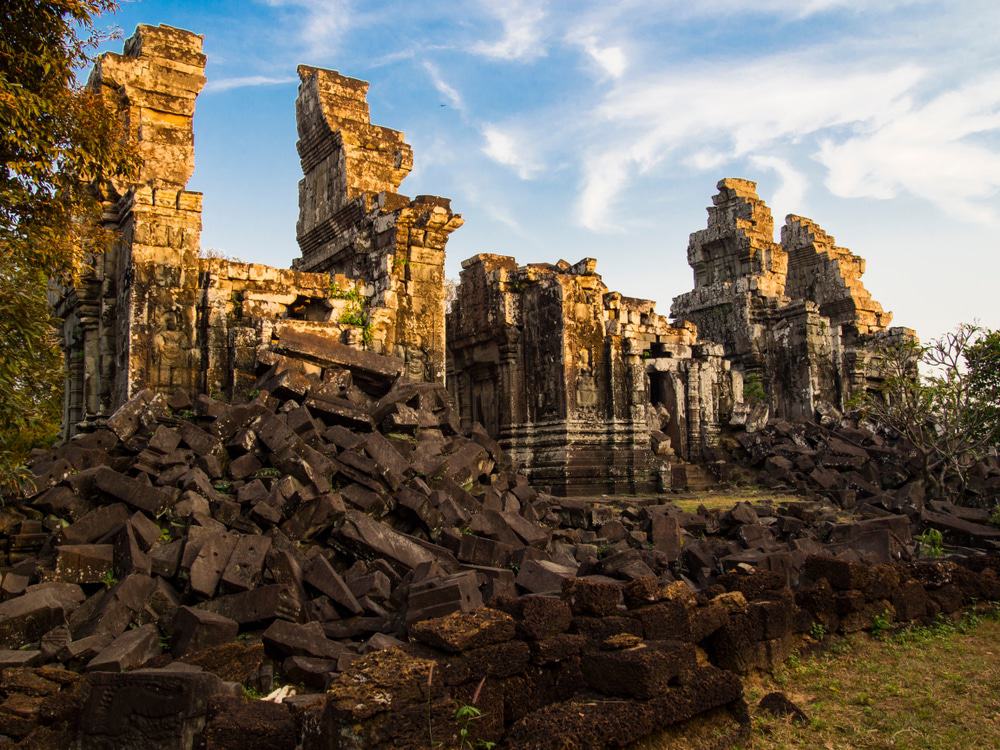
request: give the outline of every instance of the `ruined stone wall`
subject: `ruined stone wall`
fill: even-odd
[[[67,430],[92,414],[106,414],[142,387],[194,389],[191,367],[197,348],[198,255],[201,224],[201,195],[184,189],[194,169],[192,120],[195,100],[205,81],[201,36],[169,27],[140,25],[125,45],[123,54],[106,53],[100,57],[87,84],[118,104],[127,132],[136,142],[142,161],[136,183],[108,185],[104,222],[118,237],[108,252],[90,259],[91,268],[75,289],[65,289],[54,298],[55,312],[64,319],[63,338],[68,364],[65,423]]]
[[[519,267],[511,257],[481,254],[464,262],[456,303],[448,319],[449,387],[465,425],[480,422],[509,452],[535,482],[550,485],[559,494],[651,491],[669,482],[669,460],[698,459],[717,439],[719,423],[727,419],[737,389],[720,346],[699,342],[694,325],[671,326],[650,301],[629,298],[608,290],[598,274],[594,259]]]
[[[726,355],[745,377],[759,378],[766,392],[772,414],[788,418],[811,419],[819,407],[843,408],[852,395],[869,386],[876,376],[870,366],[872,344],[888,335],[913,335],[905,329],[887,329],[892,317],[873,299],[861,282],[865,261],[840,246],[813,221],[789,214],[781,233],[781,244],[775,242],[771,211],[757,195],[755,182],[731,178],[718,182],[718,192],[708,210],[708,228],[691,234],[687,256],[694,273],[694,289],[673,299],[671,317],[694,322],[703,338],[722,343]]]
[[[112,248],[96,257],[77,286],[53,292],[52,303],[63,322],[63,341],[68,367],[64,426],[67,436],[84,423],[102,419],[139,390],[231,396],[251,391],[259,369],[280,359],[282,333],[305,333],[323,340],[398,357],[409,376],[423,381],[444,379],[444,249],[448,234],[463,223],[445,199],[422,195],[412,200],[395,192],[412,165],[412,152],[399,132],[369,124],[366,83],[304,65],[297,111],[303,172],[298,238],[303,254],[292,269],[200,257],[201,194],[185,190],[194,169],[193,117],[196,98],[205,81],[201,36],[175,28],[140,25],[121,53],[101,55],[88,83],[115,103],[142,159],[135,183],[108,185],[104,222],[117,236]]]
[[[301,270],[337,272],[367,280],[368,336],[374,351],[403,358],[411,377],[441,381],[444,376],[444,253],[448,235],[463,223],[460,216],[451,212],[449,199],[421,195],[413,200],[396,192],[413,163],[412,150],[398,131],[371,124],[366,97],[367,83],[326,70],[300,65],[301,86],[297,102],[298,148],[304,176],[299,187],[300,209],[296,235],[303,255],[295,264]]]

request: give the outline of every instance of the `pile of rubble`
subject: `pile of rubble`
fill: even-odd
[[[735,433],[728,458],[738,465],[753,468],[755,481],[774,487],[786,487],[803,494],[824,497],[842,508],[867,516],[905,515],[917,526],[937,528],[957,545],[989,550],[1000,550],[1000,528],[990,523],[991,510],[1000,502],[1000,455],[988,456],[970,468],[961,505],[931,498],[924,480],[920,457],[903,439],[891,439],[848,419],[830,418],[821,423],[772,420],[763,429]],[[721,462],[724,474],[728,468]]]
[[[705,715],[726,723],[729,739],[746,733],[746,714],[737,672],[771,665],[788,653],[795,637],[820,623],[827,632],[863,630],[877,613],[908,620],[950,612],[972,600],[1000,599],[996,560],[980,555],[958,563],[906,564],[915,549],[905,514],[845,522],[840,509],[818,502],[741,504],[729,511],[684,512],[659,498],[592,501],[551,497],[530,487],[483,430],[461,434],[443,387],[405,380],[400,361],[338,346],[325,346],[322,361],[276,357],[252,401],[240,404],[141,392],[98,428],[35,458],[36,494],[0,512],[4,577],[0,581],[0,735],[24,746],[143,747],[254,747],[424,747],[431,736],[448,744],[460,730],[457,709],[474,703],[484,716],[474,724],[478,737],[518,747],[599,747],[621,744]],[[272,699],[246,703],[244,694]]]

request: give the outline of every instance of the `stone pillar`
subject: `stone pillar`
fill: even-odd
[[[56,315],[65,320],[63,340],[73,372],[67,392],[65,433],[70,436],[79,422],[105,417],[138,390],[149,386],[166,392],[178,385],[190,391],[196,387],[191,358],[197,344],[193,312],[196,304],[201,195],[184,190],[194,168],[193,117],[196,97],[205,83],[201,36],[166,26],[140,25],[125,43],[123,54],[105,53],[98,58],[87,85],[114,104],[141,157],[138,174],[133,182],[116,182],[105,187],[103,224],[117,235],[111,247],[95,257],[75,287],[54,291],[51,299]]]

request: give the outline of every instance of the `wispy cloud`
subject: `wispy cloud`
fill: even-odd
[[[924,74],[915,66],[903,65],[884,71],[809,66],[805,60],[781,55],[744,65],[739,75],[733,75],[728,65],[676,70],[616,86],[593,110],[593,148],[587,149],[577,213],[581,224],[593,230],[608,230],[612,225],[607,218],[615,208],[617,198],[633,177],[659,167],[675,153],[691,154],[681,161],[700,169],[752,154],[760,158],[768,157],[775,145],[792,142],[812,134],[837,128],[878,128],[908,108],[907,95]],[[772,159],[758,165],[771,170],[783,166],[782,176],[788,179],[790,166]]]
[[[683,15],[715,15],[719,14],[742,15],[765,15],[780,16],[799,20],[823,13],[842,11],[853,13],[875,12],[887,12],[903,6],[929,4],[932,0],[756,0],[751,3],[744,0],[702,0],[696,3],[669,0],[655,4],[662,7],[666,6]]]
[[[523,180],[529,180],[535,177],[541,170],[541,166],[534,151],[525,138],[514,130],[487,123],[482,132],[484,139],[483,153],[495,162],[510,168]]]
[[[771,195],[770,206],[778,223],[782,222],[782,217],[790,213],[807,213],[804,203],[808,182],[806,176],[792,165],[788,160],[775,156],[758,156],[750,156],[750,162],[755,168],[775,172],[781,181],[779,188]]]
[[[594,36],[588,35],[579,39],[578,43],[591,60],[605,75],[614,78],[621,78],[628,66],[628,62],[625,52],[619,45],[604,45]]]
[[[259,75],[224,78],[215,80],[209,79],[203,89],[204,93],[217,93],[242,88],[275,85],[282,85],[297,82],[297,78],[292,76],[280,77],[275,77]]]
[[[996,141],[982,136],[1000,134],[1000,73],[984,76],[933,98],[923,104],[912,104],[902,113],[875,129],[859,132],[840,142],[825,137],[816,157],[828,170],[826,185],[831,192],[841,197],[889,199],[906,191],[933,202],[959,218],[986,223],[1000,222],[996,205],[1000,187],[1000,152]]]
[[[424,61],[423,66],[429,77],[434,87],[452,107],[460,112],[464,112],[465,108],[465,103],[460,93],[444,79],[437,65],[429,61]]]
[[[305,52],[312,57],[324,57],[333,52],[352,22],[352,0],[265,0],[268,5],[277,8],[288,8],[299,13],[298,27],[300,40],[305,47]]]
[[[546,16],[546,4],[540,0],[508,0],[504,2],[491,0],[484,4],[487,12],[501,24],[502,34],[499,39],[492,41],[478,41],[469,48],[474,53],[492,58],[515,61],[530,61],[545,55],[546,51],[543,42],[542,23]]]

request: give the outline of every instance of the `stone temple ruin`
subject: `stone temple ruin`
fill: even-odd
[[[88,84],[117,103],[143,159],[136,182],[113,185],[106,196],[104,224],[117,232],[117,240],[76,286],[52,294],[68,362],[64,425],[68,435],[98,424],[140,390],[233,397],[249,394],[263,371],[274,365],[309,374],[332,362],[393,371],[419,381],[446,382],[465,427],[480,422],[535,482],[559,494],[632,493],[698,484],[698,463],[710,459],[723,426],[747,420],[744,383],[759,381],[772,416],[806,418],[841,407],[873,378],[871,344],[882,336],[913,334],[888,327],[890,317],[862,286],[863,262],[808,219],[789,215],[777,244],[770,212],[748,180],[724,179],[709,211],[708,229],[692,233],[688,251],[696,288],[674,300],[669,321],[649,302],[610,291],[595,271],[595,260],[519,266],[511,257],[481,254],[466,261],[446,326],[443,258],[448,236],[463,223],[447,199],[424,195],[411,199],[397,192],[414,159],[400,132],[371,124],[365,83],[330,71],[301,65],[296,110],[301,167],[297,237],[301,253],[290,269],[199,256],[201,195],[185,190],[194,167],[193,117],[196,98],[205,81],[201,36],[168,27],[139,26],[122,53],[102,55]]]
[[[572,266],[562,260],[557,265],[537,264],[519,268],[513,258],[482,254],[464,262],[456,303],[448,318],[449,386],[464,423],[480,422],[529,473],[533,480],[569,494],[654,491],[667,483],[660,474],[668,467],[654,453],[698,460],[717,440],[720,424],[728,422],[736,400],[742,399],[740,382],[717,344],[699,341],[696,328],[688,323],[673,325],[654,311],[654,303],[609,291],[595,271],[596,261],[587,258]]]
[[[755,182],[729,178],[719,182],[706,229],[691,234],[687,259],[694,272],[695,289],[674,299],[670,316],[695,323],[702,337],[723,344],[726,356],[745,376],[758,376],[767,393],[773,415],[794,419],[810,419],[823,407],[843,408],[851,396],[867,388],[874,373],[869,359],[873,343],[881,337],[914,335],[906,329],[888,329],[892,316],[867,292],[860,279],[865,269],[865,260],[834,244],[836,240],[808,218],[787,215],[779,243],[774,242],[772,213],[757,194]]]
[[[692,233],[687,256],[694,271],[695,290],[673,299],[672,324],[653,310],[653,303],[610,292],[595,273],[595,260],[519,267],[513,258],[482,254],[464,262],[457,302],[448,319],[449,386],[465,424],[480,422],[525,468],[531,478],[562,493],[639,492],[670,486],[691,487],[692,470],[685,462],[709,459],[723,425],[748,418],[743,381],[754,379],[768,396],[765,405],[772,416],[811,420],[816,414],[843,409],[852,395],[871,386],[878,374],[871,357],[874,343],[885,336],[913,336],[912,330],[887,328],[891,318],[860,283],[865,261],[843,248],[810,219],[789,215],[776,244],[771,214],[750,180],[720,180],[706,229]]]
[[[303,66],[297,107],[302,179],[297,235],[302,254],[291,270],[199,257],[200,196],[184,189],[193,169],[192,113],[204,79],[200,36],[171,28],[140,26],[121,55],[103,55],[90,83],[117,102],[144,159],[137,181],[108,188],[105,221],[119,239],[75,288],[53,291],[70,365],[66,404],[68,441],[33,455],[23,496],[0,513],[0,731],[5,747],[358,750],[472,746],[545,750],[617,748],[648,738],[658,747],[724,749],[747,742],[753,728],[740,676],[778,667],[801,643],[909,622],[935,622],[979,603],[1000,601],[1000,530],[990,523],[986,500],[1000,497],[1000,457],[988,456],[970,470],[971,508],[933,497],[907,443],[831,413],[875,379],[872,343],[903,335],[859,283],[864,264],[807,219],[790,216],[777,244],[769,212],[750,181],[723,179],[705,230],[690,235],[696,289],[675,299],[671,322],[646,301],[608,290],[591,260],[520,266],[510,257],[482,254],[465,261],[454,305],[446,317],[443,266],[447,235],[462,223],[445,199],[398,195],[413,156],[400,133],[370,124],[363,82]],[[797,502],[763,501],[689,512],[662,495],[621,495],[696,484],[707,463],[801,493]],[[948,555],[926,557],[917,529],[947,533]],[[471,705],[481,712],[473,722],[457,721]]]
[[[92,269],[79,284],[54,295],[55,312],[62,318],[68,373],[64,423],[71,434],[82,423],[102,419],[141,389],[234,396],[252,389],[259,369],[292,353],[300,367],[348,346],[398,358],[401,371],[419,380],[443,380],[445,355],[443,265],[448,234],[463,223],[445,199],[420,195],[414,201],[396,192],[412,165],[412,152],[400,132],[370,124],[366,96],[367,84],[326,70],[301,66],[297,115],[302,169],[297,237],[302,254],[291,269],[200,257],[201,195],[184,189],[194,169],[193,118],[196,97],[205,83],[201,36],[176,29],[141,25],[125,45],[124,54],[102,54],[88,84],[117,102],[143,161],[136,183],[116,185],[107,199],[104,223],[119,232],[112,250],[92,260]]]

